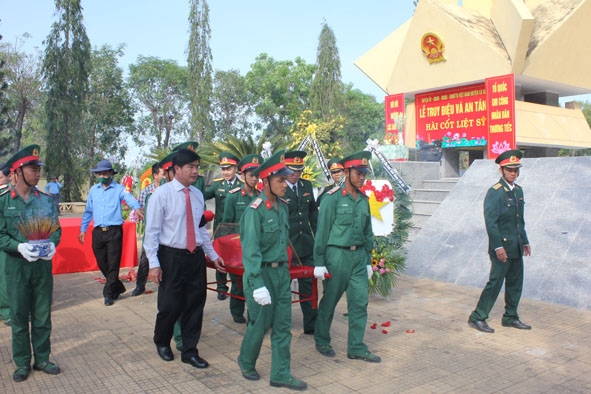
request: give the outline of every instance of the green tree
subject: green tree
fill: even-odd
[[[289,129],[303,111],[309,107],[309,95],[311,82],[315,69],[315,65],[309,65],[302,59],[298,57],[293,61],[276,61],[264,53],[258,56],[246,76],[247,86],[250,96],[249,101],[257,117],[254,125],[255,129],[267,131],[269,137],[282,136],[288,136]]]
[[[384,129],[385,131],[384,108],[383,103],[378,103],[374,96],[363,93],[359,90],[354,88],[350,84],[346,86],[343,110],[343,115],[346,121],[340,142],[345,153],[351,153],[362,149],[366,147],[366,142],[368,138],[374,138],[383,139]]]
[[[47,120],[46,124],[47,132],[46,164],[49,172],[63,174],[63,197],[65,201],[80,200],[79,186],[82,179],[79,169],[76,165],[80,148],[84,143],[83,121],[86,108],[86,99],[88,91],[88,78],[90,71],[91,47],[83,22],[82,8],[79,0],[55,0],[58,21],[53,24],[50,33],[45,41],[46,46],[43,65],[47,94],[46,108]]]
[[[85,120],[86,142],[82,147],[85,168],[89,168],[101,159],[109,157],[124,157],[127,148],[125,144],[125,135],[130,134],[133,129],[134,115],[130,96],[124,85],[123,71],[118,65],[118,60],[123,54],[123,46],[114,49],[106,44],[99,49],[92,50],[92,70],[90,77],[89,93],[87,100],[87,115]],[[89,185],[93,181],[89,173]]]
[[[211,118],[211,97],[213,89],[212,73],[213,74],[211,63],[212,61],[212,55],[209,46],[209,41],[211,34],[211,30],[209,24],[209,8],[206,0],[190,0],[191,8],[189,17],[190,29],[190,34],[187,63],[188,65],[188,78],[189,94],[191,117],[191,126],[190,137],[196,139],[200,142],[207,141],[211,141],[215,136],[213,125]]]
[[[331,28],[324,22],[319,38],[319,42],[317,52],[316,71],[311,85],[310,96],[310,106],[315,116],[324,121],[339,115],[342,107],[343,99],[343,84],[341,80],[340,59],[335,36]]]
[[[12,151],[10,145],[10,135],[8,117],[8,113],[9,107],[7,90],[8,84],[6,81],[6,61],[3,49],[0,55],[0,157],[8,156]],[[0,41],[2,40],[2,36],[0,34]]]
[[[164,60],[154,57],[147,57],[139,56],[136,64],[129,65],[130,73],[128,79],[128,85],[139,110],[139,114],[136,121],[136,128],[133,138],[134,142],[141,146],[148,144],[158,148],[167,147],[187,137],[189,128],[188,123],[187,68],[179,66],[174,60]]]
[[[235,136],[241,138],[252,135],[252,132],[249,118],[252,112],[248,103],[248,94],[245,77],[241,76],[238,70],[231,70],[227,71],[216,71],[214,78],[214,87],[212,99],[212,116],[214,127],[216,131],[216,139],[222,140],[230,136]]]

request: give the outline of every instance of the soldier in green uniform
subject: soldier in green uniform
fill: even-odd
[[[52,266],[51,260],[61,236],[57,211],[51,198],[35,188],[39,181],[42,164],[39,160],[40,145],[30,145],[15,154],[7,163],[13,173],[13,184],[8,188],[3,189],[0,198],[0,248],[7,253],[5,269],[12,327],[12,345],[13,357],[16,367],[13,377],[14,381],[21,382],[27,379],[31,370],[32,346],[35,360],[32,368],[53,375],[61,373],[60,368],[50,361],[51,308],[53,287]],[[41,229],[44,234],[37,234],[48,239],[47,249],[38,249],[32,242],[32,228]]]
[[[239,185],[240,181],[236,175],[237,171],[237,166],[240,159],[229,152],[221,152],[219,157],[222,174],[221,178],[214,179],[213,183],[208,187],[204,193],[204,198],[206,201],[215,197],[214,235],[214,237],[217,237],[216,231],[223,218],[225,199],[228,191]],[[227,282],[227,274],[216,271],[216,276],[218,295],[218,300],[226,300],[228,290]]]
[[[333,158],[328,161],[327,165],[329,169],[332,179],[332,183],[325,187],[318,197],[317,200],[317,205],[320,206],[320,202],[322,197],[330,190],[334,187],[338,185],[339,186],[343,183],[344,179],[344,168],[342,164],[340,158]]]
[[[6,253],[0,249],[0,319],[3,320],[5,325],[10,326],[10,310],[8,302],[8,297],[6,285],[5,269],[6,261]],[[0,170],[0,194],[2,194],[9,189],[10,177],[10,168],[3,164],[2,163]]]
[[[188,141],[174,147],[172,152],[176,152],[181,149],[188,149],[192,151],[196,152],[197,147],[199,146],[198,142],[194,141]],[[205,193],[205,179],[203,175],[199,174],[196,181],[193,184],[194,188],[195,187],[203,193]]]
[[[486,321],[505,281],[505,312],[502,318],[502,326],[530,330],[531,326],[520,321],[517,311],[522,291],[524,270],[523,263],[523,256],[530,256],[531,250],[525,229],[524,212],[524,196],[523,189],[514,182],[519,175],[520,161],[522,154],[520,150],[509,150],[499,155],[495,161],[499,166],[501,179],[488,190],[484,202],[484,212],[485,224],[489,240],[489,253],[491,264],[489,280],[484,289],[475,310],[471,314],[468,321],[470,326],[482,332],[493,333],[494,329],[489,326]]]
[[[352,154],[342,160],[346,179],[343,185],[334,187],[323,199],[320,211],[314,250],[315,267],[314,276],[323,281],[327,272],[333,276],[325,280],[323,296],[319,304],[314,337],[317,349],[323,356],[334,357],[335,353],[331,345],[330,329],[335,309],[343,293],[346,292],[348,313],[348,336],[347,357],[375,363],[381,362],[381,358],[371,352],[363,341],[367,319],[368,291],[368,280],[372,273],[371,256],[374,241],[368,197],[360,190],[364,183],[371,154],[368,150]]]
[[[288,186],[285,197],[289,207],[289,227],[291,244],[303,265],[313,267],[314,263],[313,253],[314,243],[314,235],[317,229],[318,211],[311,182],[301,178],[304,167],[304,158],[308,154],[304,151],[296,151],[285,152],[285,166],[294,172],[286,178]],[[312,302],[300,302],[303,318],[303,330],[305,334],[313,335],[317,311],[312,306]],[[308,295],[312,294],[312,278],[302,278],[298,280],[299,292]]]
[[[257,187],[259,177],[254,174],[254,170],[260,166],[263,161],[262,157],[257,154],[251,154],[246,156],[238,163],[238,167],[243,177],[243,183],[232,189],[228,192],[225,202],[222,223],[238,223],[243,213],[248,206],[260,193]],[[246,323],[244,316],[245,305],[244,301],[234,297],[230,297],[230,309],[234,322],[242,324]],[[232,281],[231,294],[242,297],[244,296],[240,275],[229,274]]]
[[[249,313],[249,322],[242,342],[238,363],[244,378],[258,381],[260,377],[255,368],[265,334],[271,328],[271,340],[272,354],[270,380],[270,385],[274,387],[284,387],[296,390],[306,390],[307,384],[293,377],[290,370],[291,318],[291,296],[287,249],[288,239],[288,209],[286,201],[282,199],[287,189],[286,177],[291,171],[284,166],[284,151],[278,151],[254,171],[263,181],[264,187],[260,197],[256,198],[245,211],[240,220],[240,234],[244,267],[243,286]]]

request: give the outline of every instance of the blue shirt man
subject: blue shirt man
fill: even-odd
[[[63,186],[62,184],[57,181],[57,177],[53,174],[50,178],[50,182],[46,185],[45,190],[45,191],[49,196],[53,198],[53,202],[57,212],[58,212],[59,215],[59,196],[60,190]]]
[[[116,173],[108,159],[98,162],[97,168],[90,170],[98,176],[99,183],[90,188],[85,211],[83,215],[79,237],[79,241],[82,245],[85,240],[85,234],[91,220],[95,221],[92,237],[92,246],[97,263],[106,280],[103,292],[105,306],[110,306],[126,290],[123,284],[119,279],[119,272],[122,248],[123,230],[122,226],[123,222],[121,202],[125,201],[132,209],[136,210],[136,215],[143,220],[143,212],[137,200],[122,185],[112,180]]]

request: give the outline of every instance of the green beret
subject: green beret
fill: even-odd
[[[509,150],[502,153],[495,159],[495,163],[499,164],[501,168],[502,167],[513,168],[518,168],[522,167],[520,160],[522,157],[522,152],[519,150]]]
[[[20,150],[7,161],[6,166],[10,168],[11,171],[13,171],[17,168],[27,165],[34,164],[32,165],[45,166],[39,159],[40,146],[35,144],[34,145],[30,145]]]

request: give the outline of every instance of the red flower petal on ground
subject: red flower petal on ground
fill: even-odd
[[[376,329],[377,327],[377,323],[374,322],[370,327],[372,329]]]
[[[382,329],[382,333],[384,334],[388,334],[388,330],[384,329]]]
[[[410,333],[409,334],[416,332],[415,331],[414,329],[408,329],[407,328],[406,333]]]
[[[146,294],[150,294],[154,291],[150,290],[146,290],[145,292]]]
[[[380,325],[383,327],[389,327],[391,325],[391,321],[388,321],[383,323]]]

